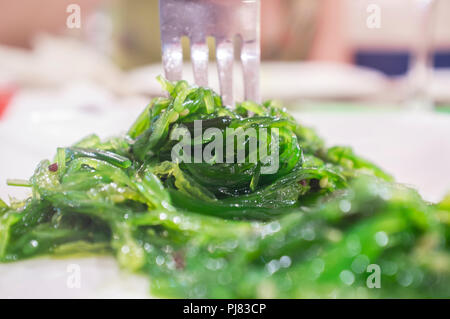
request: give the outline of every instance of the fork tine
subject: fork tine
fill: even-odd
[[[175,41],[171,43],[162,43],[162,59],[165,75],[166,78],[170,81],[177,81],[182,79],[182,73],[183,55],[181,43],[180,41]]]
[[[194,77],[195,83],[199,86],[208,86],[208,66],[209,50],[206,42],[196,42],[192,41],[191,46],[191,60],[193,68]]]
[[[225,40],[219,42],[216,46],[216,57],[218,70],[220,90],[221,92],[223,103],[228,106],[234,106],[233,91],[233,71],[234,49],[233,42]]]
[[[211,0],[159,0],[160,6],[160,22],[163,62],[166,79],[173,81],[182,80],[183,55],[180,38],[186,36],[191,40],[191,59],[193,67],[194,78],[197,85],[208,86],[208,48],[206,42],[207,35],[216,39],[216,56],[219,82],[223,103],[228,106],[234,106],[233,77],[234,49],[233,40],[237,35],[244,41],[241,53],[241,60],[243,68],[245,99],[252,100],[256,102],[260,101],[259,95],[260,91],[259,85],[260,29],[260,0],[229,0],[225,1]]]
[[[245,100],[250,100],[255,102],[260,103],[260,85],[259,80],[260,58],[260,53],[259,42],[253,42],[248,43],[243,43],[240,56],[242,64],[244,80],[244,92]]]

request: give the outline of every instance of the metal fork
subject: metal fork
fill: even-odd
[[[240,37],[242,42],[240,57],[242,64],[244,80],[244,99],[260,103],[259,73],[260,61],[260,0],[159,0],[162,49],[162,58],[165,75],[168,80],[175,81],[182,79],[182,73],[183,55],[181,43],[181,39],[184,35],[190,39],[191,57],[195,83],[200,86],[208,86],[208,67],[209,49],[206,41],[207,37],[214,37],[216,45],[216,56],[221,96],[224,104],[230,106],[234,106],[233,87],[234,37]]]

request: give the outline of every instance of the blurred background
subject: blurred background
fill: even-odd
[[[262,4],[262,22],[263,58],[270,60],[324,59],[342,61],[354,60],[360,50],[375,49],[389,51],[394,49],[406,54],[417,39],[417,20],[414,15],[414,8],[434,1],[426,0],[336,0],[263,0]],[[134,0],[124,1],[90,0],[68,1],[43,0],[38,3],[31,0],[6,1],[2,0],[1,5],[2,26],[0,36],[1,44],[30,48],[36,35],[43,33],[75,36],[93,43],[96,47],[104,43],[96,43],[99,37],[113,41],[118,58],[121,54],[134,56],[134,61],[120,61],[124,68],[159,61],[159,28],[158,3],[154,0]],[[437,0],[433,24],[432,41],[436,49],[445,50],[449,43],[450,28],[448,24],[450,3]],[[66,10],[70,4],[78,4],[82,13],[83,27],[77,32],[68,32],[67,19],[69,15]],[[380,11],[380,26],[367,24],[369,13],[374,11],[374,6],[378,6]],[[101,50],[111,50],[113,43],[108,47]]]
[[[450,0],[261,0],[261,34],[262,64],[261,77],[263,98],[281,100],[303,123],[316,127],[329,144],[348,144],[395,175],[399,181],[415,185],[431,200],[438,200],[450,186]],[[26,178],[32,173],[35,163],[42,158],[51,156],[56,146],[70,144],[87,134],[97,132],[104,136],[123,132],[152,96],[161,95],[161,90],[154,77],[162,73],[158,9],[158,0],[0,0],[0,142],[6,151],[2,158],[0,167],[0,181],[10,177]],[[242,96],[242,80],[239,76],[240,66],[235,62],[235,88],[238,99]],[[189,57],[189,44],[185,42],[185,79],[192,79]],[[210,86],[218,88],[213,57],[211,53]],[[0,195],[11,191],[0,185]]]
[[[450,102],[449,84],[450,56],[450,0],[263,0],[261,29],[263,68],[263,92],[265,98],[296,99],[324,99],[386,101],[398,102],[414,98],[419,94],[440,105]],[[158,0],[42,0],[38,2],[32,0],[0,1],[0,83],[16,86],[54,85],[59,86],[80,77],[100,79],[111,89],[123,93],[157,94],[152,74],[161,73],[158,6]],[[419,77],[416,64],[425,64],[435,71],[425,79],[423,74]],[[189,58],[189,44],[185,42],[185,59]],[[241,84],[236,83],[238,97]],[[74,11],[73,4],[80,10]],[[190,76],[188,67],[186,77]],[[79,13],[79,19],[73,16]],[[214,57],[210,49],[212,62]]]

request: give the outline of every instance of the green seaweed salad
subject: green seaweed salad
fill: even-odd
[[[415,190],[394,182],[392,177],[370,162],[356,155],[347,147],[326,147],[314,131],[298,123],[286,111],[270,101],[261,105],[251,102],[240,103],[233,109],[223,106],[220,97],[210,89],[192,86],[184,81],[174,83],[158,78],[169,96],[153,99],[126,134],[103,141],[96,135],[91,135],[70,147],[57,149],[55,159],[41,161],[33,176],[25,183],[10,181],[32,189],[31,197],[23,201],[12,200],[10,205],[0,200],[0,262],[10,262],[40,255],[113,254],[122,268],[149,275],[152,295],[166,297],[197,298],[248,298],[359,297],[368,298],[391,297],[450,297],[450,197],[438,204],[426,203]],[[226,128],[265,128],[278,134],[279,168],[275,174],[260,174],[264,163],[216,163],[188,163],[171,161],[171,151],[177,141],[171,139],[171,132],[178,127],[193,129],[194,120],[202,120],[202,130],[216,126],[226,135]],[[191,147],[206,147],[212,139],[193,140]],[[236,146],[248,148],[249,139]],[[258,141],[271,144],[272,138]]]

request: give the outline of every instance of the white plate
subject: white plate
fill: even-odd
[[[318,62],[263,62],[261,66],[261,91],[263,100],[277,98],[282,100],[311,99],[317,98],[324,99],[360,99],[380,95],[388,89],[390,83],[384,75],[374,70],[345,64]],[[160,95],[161,87],[154,79],[163,72],[160,63],[139,68],[129,73],[126,78],[127,88],[135,93],[155,95]],[[242,71],[239,64],[235,62],[234,69],[234,84],[236,101],[241,101],[243,97],[243,84]],[[219,89],[218,77],[215,64],[211,63],[208,68],[209,74],[209,86],[218,92]],[[183,78],[191,82],[193,81],[192,67],[190,63],[184,63],[183,68]]]

